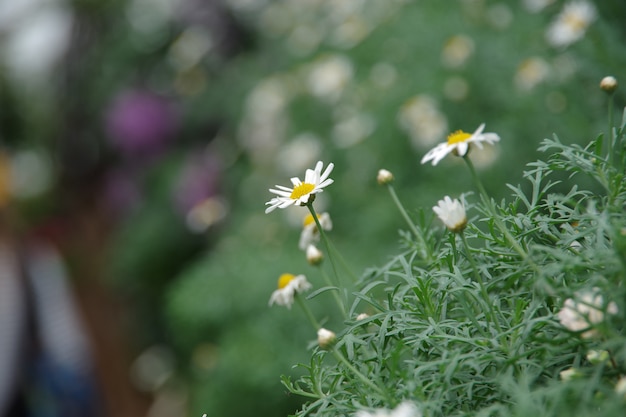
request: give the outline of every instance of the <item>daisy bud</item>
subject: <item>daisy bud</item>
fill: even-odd
[[[586,357],[589,362],[595,365],[600,364],[605,362],[609,359],[609,355],[608,351],[604,350],[596,351],[598,350],[589,350]]]
[[[379,185],[385,185],[389,184],[393,182],[394,178],[393,174],[389,171],[385,169],[379,169],[377,177],[377,181]]]
[[[363,320],[371,316],[368,315],[370,314],[364,313],[359,314],[356,318],[356,320],[361,321],[359,320]]]
[[[571,368],[564,370],[559,373],[561,380],[566,381],[570,381],[578,377],[582,376],[581,372],[574,368]]]
[[[307,247],[306,252],[306,256],[307,262],[311,265],[316,266],[322,263],[323,259],[323,255],[322,253],[318,248],[311,244]]]
[[[618,381],[615,387],[615,391],[618,395],[622,395],[626,396],[626,377],[622,376]]]
[[[618,84],[616,78],[612,76],[606,76],[601,80],[600,87],[601,89],[609,94],[613,93],[617,88]]]
[[[336,341],[336,334],[333,332],[324,328],[320,328],[317,333],[318,337],[318,343],[321,349],[329,349]]]

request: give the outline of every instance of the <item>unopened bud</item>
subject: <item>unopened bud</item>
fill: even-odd
[[[323,349],[328,349],[333,346],[336,341],[336,334],[333,332],[324,328],[320,328],[317,333],[318,337],[318,342],[319,346]]]
[[[323,254],[318,248],[311,244],[307,246],[306,252],[306,256],[307,262],[311,265],[316,266],[322,263],[323,259]]]
[[[618,84],[616,78],[612,76],[606,76],[601,80],[600,87],[602,90],[610,94],[614,92],[617,88]]]
[[[359,314],[356,318],[356,320],[361,321],[359,320],[363,320],[370,317],[369,314],[365,313],[363,313]]]
[[[385,169],[380,169],[378,172],[377,178],[377,182],[381,185],[385,185],[389,184],[393,182],[394,178],[393,174],[389,171]]]

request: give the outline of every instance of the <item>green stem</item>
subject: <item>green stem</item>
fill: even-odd
[[[484,202],[489,210],[496,225],[503,234],[514,250],[526,261],[531,265],[536,272],[540,272],[538,266],[530,259],[529,255],[510,232],[500,218],[492,201],[481,182],[469,157],[467,155],[463,157],[467,165]]]
[[[306,205],[309,210],[316,224],[316,226],[324,243],[336,280],[336,286],[340,288],[340,280],[336,265],[335,264],[334,257],[332,256],[330,244],[327,238],[324,230],[322,227],[318,217],[311,202]]]
[[[298,294],[295,294],[294,298],[303,310],[305,314],[315,329],[315,330],[319,330],[321,327],[312,312],[308,306],[301,297],[298,296]]]
[[[608,134],[609,138],[608,153],[608,162],[612,167],[613,161],[613,155],[615,152],[615,145],[616,145],[614,136],[613,131],[613,111],[614,105],[613,94],[610,94],[608,101]]]
[[[337,349],[338,348],[333,347],[332,352],[336,359],[340,362],[354,374],[360,381],[383,397],[389,399],[389,395],[385,392],[368,378],[364,375],[342,355]]]
[[[340,289],[339,287],[335,287],[327,273],[323,270],[325,269],[320,268],[323,277],[329,287],[333,287],[337,288],[337,291],[333,290],[331,290],[333,296],[344,319],[346,319],[347,315],[344,303],[338,293]]]
[[[467,259],[469,260],[471,266],[476,280],[478,284],[485,303],[487,304],[490,317],[489,316],[489,320],[495,324],[498,332],[498,334],[502,334],[502,329],[500,325],[498,317],[496,315],[487,290],[477,266],[472,252],[470,246],[468,245],[466,237],[463,231],[459,233],[465,249]]]
[[[389,183],[387,186],[390,194],[393,200],[407,224],[413,233],[419,241],[419,243],[421,246],[421,257],[431,263],[432,257],[429,251],[429,247],[426,243],[424,238],[410,218],[404,207],[398,197],[393,186]]]

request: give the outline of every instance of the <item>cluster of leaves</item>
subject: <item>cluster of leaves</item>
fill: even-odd
[[[524,174],[528,187],[509,185],[513,198],[499,202],[468,193],[465,204],[470,218],[463,240],[455,233],[442,232],[425,220],[417,227],[421,234],[418,239],[408,235],[406,249],[382,267],[365,272],[351,308],[351,317],[366,311],[370,317],[349,321],[339,335],[335,348],[360,372],[382,390],[374,391],[323,349],[316,347],[308,364],[299,364],[306,374],[296,381],[283,376],[283,384],[292,392],[311,398],[296,416],[327,416],[352,415],[357,409],[383,406],[392,407],[404,399],[416,402],[426,416],[498,416],[623,415],[624,394],[615,390],[617,382],[626,372],[626,337],[623,333],[626,316],[624,281],[626,277],[626,182],[623,173],[626,117],[620,128],[584,147],[564,144],[556,137],[544,140],[540,148],[549,158],[529,164]],[[605,305],[615,301],[620,312],[597,324],[598,337],[586,338],[563,327],[555,316],[567,298],[579,291],[593,288],[603,294]],[[599,156],[602,145],[611,148],[612,138],[616,137],[618,159]],[[586,357],[590,349],[609,352],[606,360],[595,362]],[[559,373],[575,367],[577,377],[567,381]],[[582,190],[579,184],[591,179],[590,188]],[[425,259],[421,254],[433,253]]]

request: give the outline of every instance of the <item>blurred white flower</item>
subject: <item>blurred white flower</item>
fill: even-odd
[[[313,65],[309,73],[307,82],[310,92],[315,96],[330,102],[335,102],[341,95],[347,84],[352,80],[353,74],[353,66],[351,62],[347,57],[340,55],[328,55],[317,60]]]
[[[266,164],[272,163],[276,154],[277,150],[284,139],[288,124],[287,116],[285,110],[291,98],[291,92],[285,79],[279,76],[273,76],[259,82],[248,95],[244,104],[244,116],[240,125],[238,134],[241,145],[247,151],[249,156],[257,163]]]
[[[482,148],[482,142],[493,144],[499,141],[500,137],[494,133],[482,133],[485,125],[483,122],[472,135],[463,131],[459,130],[449,135],[447,141],[440,144],[431,150],[422,158],[421,163],[424,164],[424,163],[432,160],[432,165],[437,165],[441,159],[451,152],[458,156],[464,157],[469,150],[470,144],[475,144]]]
[[[447,40],[443,48],[441,58],[444,65],[449,68],[457,68],[463,66],[474,51],[474,41],[469,37],[465,35],[455,35]]]
[[[563,8],[561,12],[548,28],[546,34],[546,39],[551,46],[556,47],[565,47],[581,39],[592,22],[596,19],[597,15],[595,7],[593,3],[583,0],[578,0],[567,3]]]
[[[399,112],[398,117],[399,124],[410,136],[413,147],[419,150],[433,145],[437,140],[443,136],[448,129],[446,117],[439,111],[437,102],[433,97],[426,95],[418,95],[411,98],[405,102]]]
[[[605,305],[603,296],[599,292],[599,288],[593,288],[593,291],[582,291],[575,294],[575,298],[570,298],[566,299],[563,307],[558,314],[558,318],[561,324],[570,331],[577,332],[584,331],[581,335],[582,338],[591,338],[598,334],[597,330],[591,327],[604,321],[604,313],[617,314],[618,308],[614,301]]]
[[[551,70],[550,65],[543,59],[539,57],[531,57],[526,59],[519,65],[515,74],[514,81],[517,88],[522,91],[527,91],[531,90],[549,77]]]
[[[312,284],[309,283],[304,275],[296,275],[285,273],[280,276],[278,280],[278,288],[272,294],[269,301],[269,305],[278,304],[276,305],[284,306],[290,309],[294,301],[294,295],[308,291],[312,288]]]
[[[381,409],[376,410],[373,412],[364,411],[360,411],[355,414],[355,417],[422,417],[422,413],[412,402],[405,401],[400,404],[393,410]]]
[[[307,167],[315,163],[320,156],[322,149],[322,140],[316,134],[309,132],[304,132],[297,135],[280,147],[275,159],[275,165],[279,168],[281,173],[286,173],[304,170]]]
[[[334,143],[340,148],[346,148],[354,145],[362,141],[372,133],[376,124],[373,117],[364,113],[357,113],[349,115],[341,120],[333,127],[332,134]]]
[[[467,223],[467,219],[465,209],[462,203],[457,199],[452,200],[449,196],[445,196],[443,200],[438,200],[438,205],[433,207],[433,210],[448,229],[455,233],[460,233],[465,227]]]
[[[309,213],[304,219],[303,224],[303,228],[300,236],[299,247],[301,250],[305,250],[311,245],[320,241],[320,234],[312,214]],[[329,213],[322,213],[318,215],[318,220],[323,230],[328,231],[332,230],[333,225]]]
[[[323,162],[318,161],[314,170],[306,169],[304,183],[297,177],[290,178],[294,188],[290,188],[276,184],[277,189],[268,189],[272,193],[278,195],[266,203],[269,207],[265,209],[265,213],[269,213],[277,208],[285,208],[294,205],[303,206],[310,202],[316,193],[323,192],[323,188],[335,182],[329,176],[334,167],[334,163],[329,164],[322,174]]]

